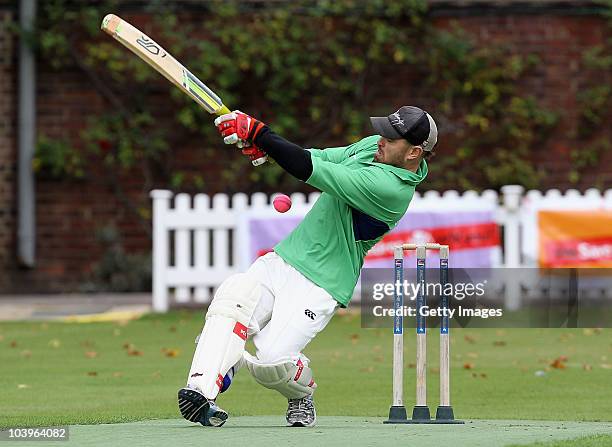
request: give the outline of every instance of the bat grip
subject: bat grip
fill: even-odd
[[[219,110],[215,111],[216,115],[220,116],[231,113],[231,111],[227,106],[223,105],[222,106]]]

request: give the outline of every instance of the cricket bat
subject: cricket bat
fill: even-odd
[[[114,14],[109,14],[104,17],[100,28],[129,49],[194,100],[209,113],[219,115],[230,113],[229,109],[215,93],[152,39],[138,29]],[[258,166],[266,161],[268,157],[263,157],[252,161],[253,165]]]

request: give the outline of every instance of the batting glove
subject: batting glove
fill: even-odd
[[[224,138],[224,144],[235,144],[242,149],[242,153],[248,156],[254,166],[261,165],[267,161],[267,156],[264,151],[257,147],[253,142],[256,137],[264,126],[263,123],[244,113],[239,111],[235,111],[228,114],[223,115],[215,119],[214,123],[220,133]]]

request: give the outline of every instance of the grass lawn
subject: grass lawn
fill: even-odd
[[[507,446],[510,447],[518,447],[519,445],[522,447],[608,447],[612,446],[612,435],[595,435],[593,436],[582,437],[574,439],[545,442],[539,442],[527,444],[518,444]]]
[[[176,390],[185,384],[195,340],[202,326],[202,312],[175,311],[165,315],[151,315],[126,323],[97,323],[13,322],[0,324],[0,409],[0,427],[90,424],[180,417],[176,406]],[[508,419],[586,421],[612,421],[612,329],[457,329],[452,331],[452,358],[451,395],[456,417],[463,419]],[[385,417],[391,401],[391,332],[384,329],[361,329],[359,314],[347,313],[335,317],[330,324],[307,349],[319,388],[316,394],[318,415]],[[273,415],[284,416],[286,401],[279,395],[256,384],[246,371],[241,371],[228,392],[220,397],[219,402],[232,416]],[[429,336],[429,364],[428,397],[433,413],[438,402],[438,336],[433,330]],[[406,405],[409,409],[414,403],[414,337],[410,329],[406,342]],[[537,444],[544,446],[567,447],[575,445],[595,446],[612,445],[612,438],[603,436],[584,440],[577,444]]]

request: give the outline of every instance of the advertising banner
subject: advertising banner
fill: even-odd
[[[593,267],[612,267],[612,211],[601,211],[539,211],[538,216],[539,244],[539,263],[541,267],[550,268]]]
[[[493,220],[493,211],[463,211],[443,212],[409,211],[392,231],[369,251],[364,267],[388,267],[393,260],[393,246],[402,243],[423,243],[432,242],[449,245],[451,250],[450,262],[456,267],[484,268],[498,265],[501,257],[499,227]],[[245,268],[258,257],[268,252],[298,225],[303,216],[273,214],[269,215],[253,215],[245,214],[242,226],[246,239],[245,244],[248,248],[248,252],[243,254],[241,267]],[[432,252],[427,261],[437,262],[437,253]],[[406,253],[406,259],[412,258],[415,254]]]

